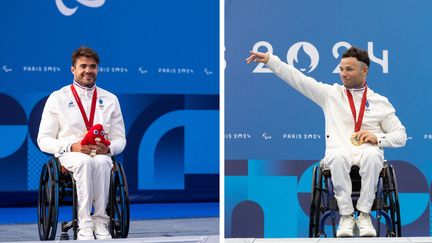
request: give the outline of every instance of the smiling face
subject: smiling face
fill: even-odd
[[[93,87],[96,81],[97,76],[98,72],[98,66],[97,62],[94,58],[90,57],[82,56],[78,58],[77,58],[74,66],[71,66],[71,71],[74,75],[74,79],[81,85],[87,87]]]
[[[364,86],[366,82],[366,76],[368,72],[368,68],[367,65],[357,60],[356,58],[352,57],[347,57],[342,59],[340,63],[340,77],[343,84],[347,89],[358,88],[360,88]]]

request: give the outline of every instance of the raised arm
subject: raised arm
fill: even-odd
[[[298,91],[319,105],[322,106],[324,102],[326,94],[326,89],[330,88],[330,85],[319,82],[312,78],[305,75],[300,71],[293,67],[283,62],[276,56],[269,53],[265,53],[250,51],[250,56],[246,59],[246,63],[251,64],[249,63],[256,62],[265,63],[276,75]]]

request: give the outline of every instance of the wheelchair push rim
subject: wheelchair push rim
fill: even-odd
[[[309,218],[309,236],[310,238],[319,237],[319,232],[321,209],[320,207],[321,203],[321,193],[322,175],[321,171],[319,167],[315,166],[313,170],[312,185],[311,205],[310,209]]]
[[[110,228],[111,234],[113,238],[127,238],[129,230],[130,218],[130,210],[128,189],[126,177],[123,168],[121,164],[115,162],[115,168],[111,174],[111,184],[109,209],[110,221]]]
[[[394,226],[395,234],[397,237],[401,237],[402,236],[402,232],[401,227],[402,226],[401,221],[400,207],[399,203],[398,190],[397,180],[395,171],[393,166],[390,166],[390,171],[389,171],[393,180],[392,180],[394,184],[394,189],[392,193],[393,193],[394,205],[395,206],[392,210],[392,214],[394,214],[396,218],[394,219],[397,221],[393,222]]]
[[[38,229],[40,240],[54,240],[56,235],[58,219],[58,209],[59,205],[58,186],[58,177],[57,168],[51,160],[49,162],[43,165],[41,173],[40,180],[38,196]]]

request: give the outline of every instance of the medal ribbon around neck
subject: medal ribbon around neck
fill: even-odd
[[[362,98],[358,119],[356,117],[356,110],[352,94],[351,93],[347,88],[346,91],[348,98],[350,106],[354,120],[355,127],[354,131],[356,132],[360,131],[364,114],[366,103],[367,91],[367,87],[366,85],[362,96]]]
[[[90,115],[90,119],[88,119],[84,109],[81,101],[73,84],[72,83],[71,88],[72,92],[77,103],[84,121],[87,131],[93,126],[95,111],[96,105],[97,95],[96,86],[94,89],[91,106]]]

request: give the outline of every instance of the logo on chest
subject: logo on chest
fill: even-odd
[[[69,108],[71,108],[75,107],[74,102],[72,101],[70,101],[68,105]]]
[[[104,107],[104,103],[102,99],[100,98],[98,102],[100,110],[101,108],[101,111]]]
[[[366,100],[365,107],[365,111],[368,112],[370,111],[370,105],[368,101],[369,100]]]

